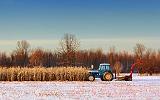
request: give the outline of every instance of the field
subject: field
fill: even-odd
[[[125,99],[133,100],[137,99],[154,100],[160,100],[160,76],[140,76],[134,75],[133,80],[134,81],[129,82],[123,81],[119,81],[105,82],[101,81],[97,78],[95,82],[79,81],[62,81],[42,82],[38,81],[12,82],[0,82],[0,99],[3,100],[54,100],[52,99],[64,100],[68,99],[73,100],[77,100],[82,99],[80,100],[87,99],[109,99],[107,100],[113,99],[115,100],[120,99],[124,100]]]

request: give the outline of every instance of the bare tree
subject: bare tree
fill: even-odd
[[[12,54],[12,60],[14,60],[15,65],[19,66],[23,66],[24,67],[25,65],[26,67],[29,61],[29,56],[28,58],[29,53],[29,49],[30,45],[26,40],[21,40],[23,41],[18,41],[17,44],[17,48]]]
[[[118,60],[114,65],[114,69],[116,74],[119,76],[120,73],[122,69],[122,65]]]
[[[142,59],[145,51],[146,49],[146,48],[143,44],[137,43],[135,47],[134,46],[134,51],[137,58],[138,59]]]
[[[30,61],[29,59],[31,65],[34,66],[42,66],[44,55],[44,51],[41,49],[37,49],[33,51],[32,52],[30,57]]]
[[[2,66],[9,67],[11,64],[11,58],[7,56],[8,55],[4,52],[1,53],[0,51],[0,66]]]
[[[25,40],[21,40],[23,41],[18,41],[17,44],[18,48],[17,46],[17,50],[22,50],[26,53],[27,53],[30,46],[30,44]]]
[[[116,59],[115,54],[116,56],[115,47],[114,46],[110,47],[110,49],[108,55],[108,60],[111,65],[111,66],[115,66],[114,65]]]
[[[147,49],[145,55],[145,57],[146,61],[148,58],[149,60],[152,52],[152,49]]]
[[[79,42],[76,38],[75,35],[71,34],[65,34],[63,38],[60,42],[61,51],[60,52],[62,56],[62,59],[64,64],[62,65],[66,65],[67,67],[67,65],[74,66],[75,64],[76,59],[75,54],[79,47]]]

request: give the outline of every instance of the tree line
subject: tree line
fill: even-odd
[[[17,46],[15,50],[9,54],[6,54],[6,52],[0,52],[0,66],[3,67],[14,67],[12,66],[18,67],[16,66],[23,67],[28,67],[41,66],[45,67],[66,66],[82,66],[90,68],[92,64],[94,67],[94,69],[97,69],[100,63],[110,63],[113,68],[113,70],[115,70],[119,72],[129,72],[130,70],[131,64],[135,63],[138,60],[142,60],[140,61],[144,62],[136,67],[138,73],[148,73],[150,74],[155,73],[159,73],[160,71],[160,50],[157,51],[147,48],[142,44],[136,44],[134,48],[134,53],[129,53],[128,51],[124,51],[116,52],[115,48],[111,46],[110,50],[105,53],[102,49],[92,50],[81,50],[79,49],[80,43],[73,34],[65,34],[63,38],[61,39],[59,47],[56,51],[47,50],[40,48],[31,49],[30,46],[29,42],[25,40],[19,41],[17,42]]]

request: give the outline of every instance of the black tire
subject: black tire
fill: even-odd
[[[89,81],[94,81],[95,80],[95,76],[91,75],[89,75],[88,78]]]
[[[113,80],[113,76],[112,72],[104,72],[104,73],[101,79],[103,81],[112,81]]]
[[[101,76],[101,81],[105,81],[103,78],[103,76]]]

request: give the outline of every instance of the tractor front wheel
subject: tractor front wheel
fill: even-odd
[[[92,75],[89,75],[88,80],[90,81],[94,81],[95,79],[96,78]]]
[[[101,80],[104,81],[112,81],[113,79],[113,74],[110,72],[105,72],[102,77]]]

